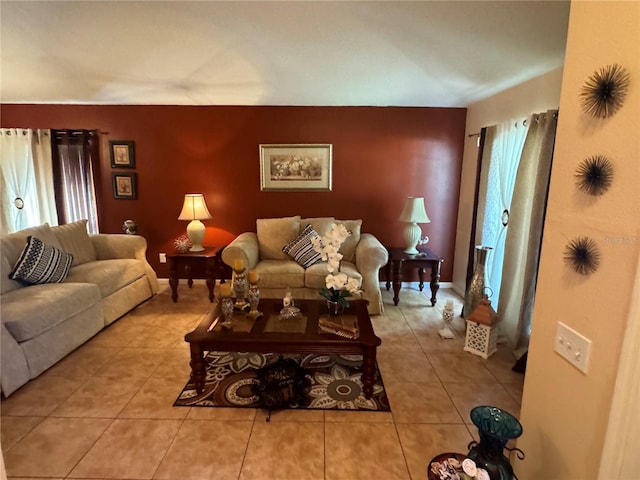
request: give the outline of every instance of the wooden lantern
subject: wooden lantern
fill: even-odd
[[[499,319],[486,294],[476,308],[467,319],[467,326],[464,350],[482,357],[486,359],[497,350],[498,330],[498,325]]]

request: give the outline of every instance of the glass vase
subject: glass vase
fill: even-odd
[[[479,433],[480,442],[473,441],[468,445],[469,450],[468,457],[475,461],[478,466],[484,468],[489,474],[491,480],[513,480],[514,476],[512,465],[508,457],[503,454],[504,449],[516,451],[519,459],[524,459],[524,453],[519,449],[515,448],[511,449],[506,447],[508,441],[519,437],[522,433],[522,427],[519,421],[511,414],[497,407],[485,406],[479,406],[471,409],[470,416]]]
[[[471,280],[466,292],[463,310],[463,315],[466,320],[478,305],[481,299],[483,299],[485,294],[485,290],[489,287],[486,275],[486,267],[487,255],[490,250],[492,250],[492,247],[478,245],[475,247],[476,253],[476,263]]]
[[[333,317],[337,317],[338,316],[343,312],[344,308],[340,303],[335,301],[327,300],[326,302],[329,315]]]

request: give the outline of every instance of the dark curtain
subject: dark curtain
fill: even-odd
[[[52,130],[52,150],[54,185],[59,224],[64,224],[84,219],[88,220],[88,232],[93,233],[99,233],[99,228],[95,190],[94,175],[99,164],[99,139],[98,132],[94,130]]]

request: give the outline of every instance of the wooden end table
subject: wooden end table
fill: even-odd
[[[418,268],[419,282],[419,289],[423,292],[424,282],[424,269],[428,267],[431,271],[431,276],[430,287],[432,295],[430,300],[433,307],[437,301],[436,296],[439,288],[440,270],[440,265],[445,260],[422,246],[419,254],[406,254],[402,248],[388,248],[389,260],[386,266],[386,289],[389,290],[392,280],[394,293],[393,301],[396,306],[399,304],[399,293],[401,289],[403,276],[403,270],[406,268]]]
[[[177,303],[178,297],[177,291],[180,278],[187,279],[189,288],[193,286],[193,279],[205,279],[209,292],[209,298],[210,302],[214,302],[214,289],[217,278],[224,284],[225,278],[231,278],[231,269],[222,261],[221,254],[225,247],[205,247],[204,251],[199,252],[173,253],[167,254],[169,269],[169,281],[171,288],[173,301]]]
[[[207,351],[305,354],[354,354],[363,356],[362,371],[363,392],[368,399],[372,397],[375,378],[376,349],[381,343],[380,338],[375,335],[367,309],[368,302],[362,299],[350,301],[350,307],[340,314],[358,322],[359,338],[350,339],[318,330],[318,320],[326,309],[326,302],[318,300],[296,300],[295,305],[301,309],[302,317],[294,319],[280,319],[279,314],[282,307],[282,299],[260,299],[259,310],[263,312],[263,316],[256,319],[247,316],[245,312],[234,311],[233,328],[224,328],[218,322],[210,332],[210,326],[220,315],[220,305],[218,301],[211,314],[202,321],[195,330],[185,335],[185,341],[189,343],[191,356],[191,377],[199,394],[203,391],[206,372],[204,356]]]

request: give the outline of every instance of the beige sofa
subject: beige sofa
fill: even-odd
[[[350,276],[359,279],[363,298],[369,301],[369,314],[379,314],[383,312],[383,304],[380,291],[379,270],[388,262],[388,251],[372,234],[361,233],[362,220],[336,220],[332,217],[304,218],[295,216],[280,218],[258,219],[256,223],[256,232],[245,232],[236,237],[223,251],[222,258],[225,263],[233,268],[236,261],[241,261],[250,270],[256,270],[260,279],[259,284],[261,295],[265,298],[281,298],[288,287],[295,298],[320,298],[319,290],[325,286],[325,278],[328,274],[326,262],[317,263],[306,268],[284,252],[283,248],[298,237],[309,224],[321,237],[329,230],[334,222],[343,224],[352,233],[341,246],[340,251],[344,256],[339,269]]]
[[[87,234],[86,220],[52,228],[47,224],[0,237],[1,280],[0,284],[1,346],[1,380],[2,392],[6,397],[31,379],[36,377],[100,331],[158,291],[157,276],[146,259],[146,241],[143,237],[131,235]],[[28,235],[73,256],[68,275],[62,283],[27,284],[9,278],[25,247]]]

